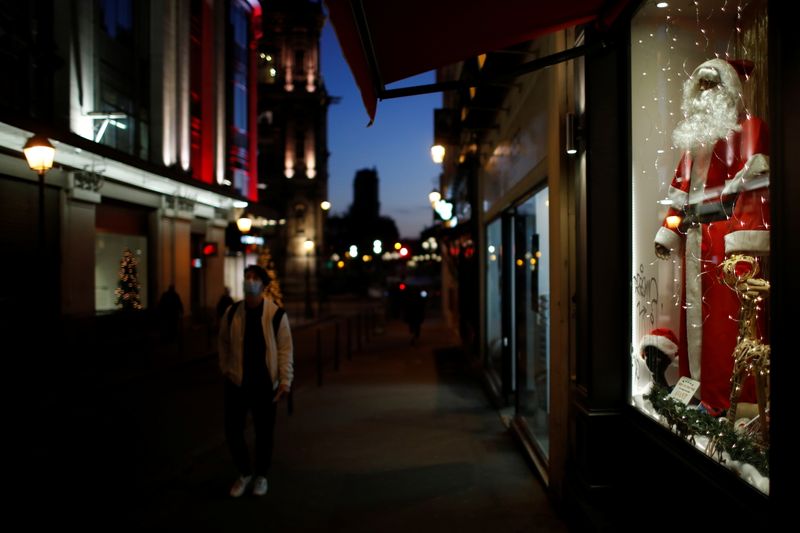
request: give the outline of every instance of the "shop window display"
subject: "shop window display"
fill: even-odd
[[[136,286],[138,284],[138,304],[143,308],[147,308],[148,277],[147,264],[147,237],[140,236],[97,232],[95,243],[95,308],[97,312],[104,312],[115,311],[125,306],[118,303],[119,297],[117,290],[121,287],[120,282],[123,276],[135,265]]]
[[[632,187],[632,403],[765,493],[769,491],[768,437],[769,407],[769,318],[765,301],[769,296],[769,250],[770,242],[769,167],[766,2],[685,1],[645,3],[631,23]]]

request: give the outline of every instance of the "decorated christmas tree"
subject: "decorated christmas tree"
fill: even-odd
[[[124,249],[120,265],[118,286],[115,290],[116,300],[115,304],[125,310],[138,310],[143,308],[139,298],[139,292],[140,286],[138,282],[137,266],[138,262],[135,256],[130,249]]]
[[[283,307],[283,299],[280,285],[269,248],[267,246],[263,246],[257,264],[265,269],[270,279],[270,282],[266,290],[273,300],[278,306]]]

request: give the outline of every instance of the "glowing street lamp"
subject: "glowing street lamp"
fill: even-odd
[[[238,219],[236,223],[238,228],[240,232],[244,233],[248,233],[252,227],[253,222],[251,218],[247,216],[243,216]]]
[[[445,147],[439,144],[431,146],[431,156],[434,163],[439,164],[443,162],[445,154]]]
[[[303,247],[306,253],[305,289],[305,318],[313,318],[313,311],[311,303],[310,282],[310,272],[311,252],[314,247],[314,242],[310,239],[306,239],[303,243]]]
[[[329,201],[325,200],[320,203],[320,207],[323,211],[327,211],[331,208],[331,204]]]
[[[46,137],[42,135],[36,134],[29,138],[23,148],[24,155],[30,168],[38,173],[38,183],[39,187],[38,196],[38,243],[39,251],[43,257],[44,251],[45,234],[44,231],[44,177],[46,172],[52,168],[54,160],[55,149]]]

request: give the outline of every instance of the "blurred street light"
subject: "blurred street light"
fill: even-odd
[[[439,164],[443,162],[445,154],[445,147],[439,144],[431,146],[431,153],[432,159],[434,163]]]
[[[306,239],[303,244],[303,247],[306,253],[305,289],[305,318],[313,318],[313,311],[311,303],[310,282],[310,271],[311,253],[314,247],[314,242],[310,239]]]
[[[30,168],[38,173],[38,244],[39,252],[43,259],[44,253],[45,234],[44,229],[44,188],[45,184],[44,179],[45,173],[52,168],[54,160],[55,149],[46,137],[42,135],[36,134],[29,138],[23,148],[24,155]]]
[[[248,233],[252,227],[253,222],[251,218],[247,216],[243,216],[238,219],[236,223],[239,230],[243,233]]]

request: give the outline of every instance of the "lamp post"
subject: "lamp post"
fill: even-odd
[[[311,303],[310,282],[310,270],[311,252],[314,247],[314,242],[310,239],[306,239],[303,244],[304,249],[306,253],[305,287],[305,318],[313,318],[313,311]]]
[[[44,223],[44,177],[46,172],[52,168],[55,154],[55,149],[46,137],[35,133],[33,136],[29,138],[23,148],[24,155],[30,168],[38,173],[38,249],[42,259],[44,255],[45,234]]]

